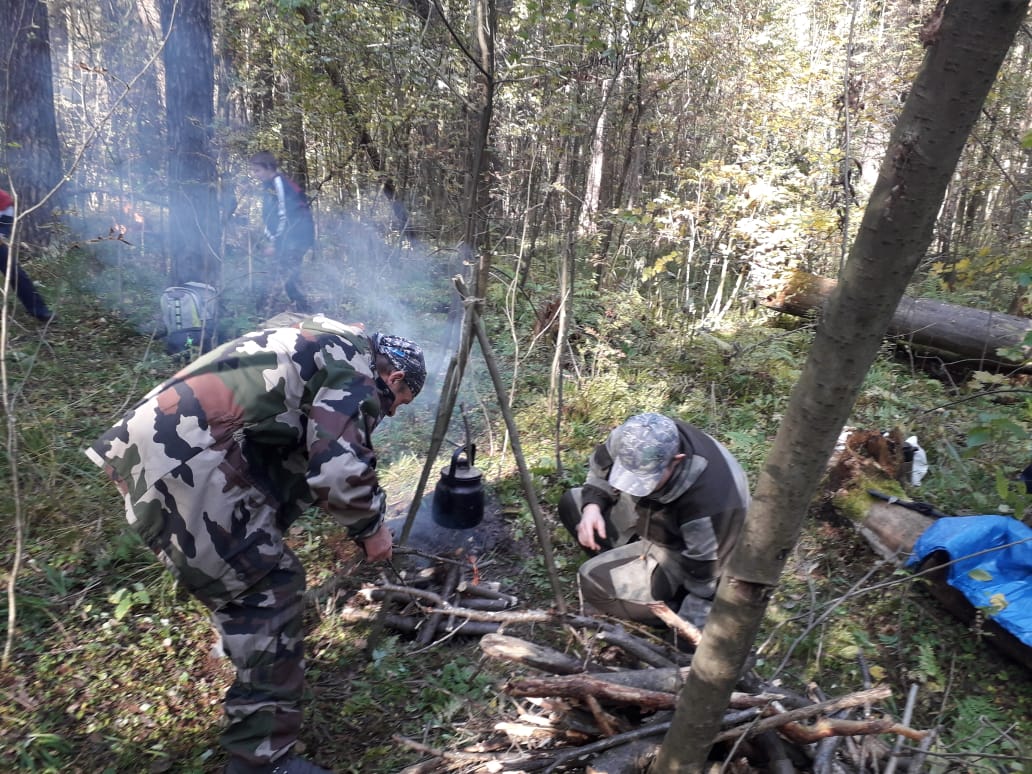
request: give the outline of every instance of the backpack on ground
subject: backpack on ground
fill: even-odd
[[[176,354],[191,350],[203,353],[212,348],[216,342],[218,310],[218,298],[216,288],[200,282],[187,282],[182,285],[166,288],[161,295],[160,302],[161,312],[166,332],[166,350],[168,354]]]

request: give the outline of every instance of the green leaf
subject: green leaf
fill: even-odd
[[[113,614],[116,621],[121,621],[128,613],[132,607],[133,603],[131,595],[125,594],[119,601]]]
[[[991,614],[997,614],[1007,608],[1009,604],[1005,595],[1001,593],[991,595],[990,600]]]
[[[970,447],[977,447],[988,443],[993,439],[988,428],[974,428],[968,433],[967,440],[967,445]]]
[[[968,576],[974,580],[979,581],[990,581],[994,578],[992,575],[983,569],[979,568],[975,568],[967,573]]]

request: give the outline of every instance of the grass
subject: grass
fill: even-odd
[[[11,666],[0,676],[0,758],[6,770],[21,772],[216,772],[223,762],[217,743],[221,697],[232,679],[231,669],[211,652],[215,641],[204,610],[182,592],[123,528],[122,506],[115,490],[81,453],[85,446],[176,365],[124,315],[99,307],[86,293],[72,293],[45,334],[15,314],[6,363],[15,401],[19,505],[29,529],[16,588],[17,620]],[[890,710],[898,715],[911,683],[920,686],[913,727],[942,729],[932,761],[959,771],[987,770],[991,762],[1013,772],[1029,766],[1032,701],[1028,671],[1004,659],[941,609],[919,583],[878,561],[853,529],[815,512],[792,556],[768,612],[760,647],[759,674],[801,687],[814,684],[829,695],[859,690],[866,681],[884,682],[894,689]],[[654,326],[632,297],[609,315],[587,323],[581,346],[586,368],[564,386],[562,444],[555,443],[555,412],[545,395],[549,354],[542,347],[520,365],[532,389],[517,390],[514,407],[521,443],[550,531],[567,603],[576,607],[573,578],[580,556],[556,524],[554,506],[564,488],[583,479],[586,457],[608,429],[628,414],[647,409],[674,412],[724,439],[755,478],[809,339],[806,328],[774,337],[754,319],[732,335],[742,357],[728,358],[709,343]],[[379,576],[329,522],[312,513],[291,530],[290,543],[304,560],[312,587],[336,577],[349,578],[342,595],[314,601],[305,615],[311,700],[301,743],[312,757],[339,772],[394,772],[421,759],[396,736],[451,750],[490,734],[493,723],[515,710],[499,688],[511,670],[482,660],[475,642],[457,640],[417,651],[405,639],[388,635],[368,654],[369,626],[341,623],[335,613],[356,587]],[[974,399],[941,412],[932,409],[951,400],[942,385],[885,356],[872,371],[851,422],[859,427],[918,427],[934,471],[919,495],[948,510],[982,509],[1009,499],[995,475],[1001,466],[1022,467],[1032,402]],[[525,499],[487,372],[475,352],[460,395],[478,445],[478,466],[504,511],[517,552],[488,557],[483,570],[517,590],[527,607],[548,607],[553,597]],[[383,480],[394,512],[403,514],[418,482],[435,413],[430,393],[378,432]],[[0,567],[12,569],[14,498],[1,499]],[[431,341],[445,339],[443,314],[423,301],[409,300]],[[972,428],[983,428],[975,449],[962,440]],[[7,599],[0,603],[0,633],[7,637]],[[462,422],[454,421],[448,443],[463,440]],[[0,475],[9,483],[11,456],[0,458]],[[551,635],[558,647],[574,646],[561,631]],[[352,299],[348,310],[375,312]]]

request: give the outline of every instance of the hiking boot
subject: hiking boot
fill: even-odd
[[[275,762],[264,764],[252,764],[235,757],[227,764],[223,774],[333,774],[330,770],[322,768],[296,755],[289,755]]]

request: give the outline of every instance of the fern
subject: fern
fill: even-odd
[[[928,642],[921,642],[918,646],[918,653],[917,668],[919,673],[918,677],[925,682],[932,682],[941,684],[944,680],[944,675],[935,656],[933,645]]]

